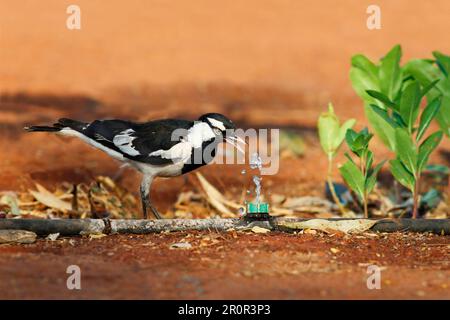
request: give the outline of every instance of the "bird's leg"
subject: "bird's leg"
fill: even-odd
[[[148,215],[148,210],[150,209],[157,219],[161,219],[162,218],[158,211],[156,209],[152,204],[150,198],[150,190],[151,184],[153,180],[153,176],[148,175],[144,175],[140,186],[140,192],[142,204],[143,212],[144,219],[147,219]]]
[[[142,206],[143,214],[143,218],[146,219],[147,219],[148,203],[148,194],[146,191],[146,185],[145,187],[143,181],[140,186],[140,193]]]
[[[148,201],[148,204],[153,213],[157,220],[158,219],[162,219],[162,217],[155,207],[152,205],[151,201]]]

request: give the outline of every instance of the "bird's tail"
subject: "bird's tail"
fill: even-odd
[[[76,120],[75,120],[64,118],[61,119],[59,119],[57,123],[53,124],[53,126],[32,126],[24,127],[24,131],[25,130],[29,132],[58,132],[65,128],[69,128],[73,129],[77,131],[79,130],[87,124]]]
[[[53,127],[47,126],[30,126],[28,127],[24,127],[24,131],[25,130],[29,132],[57,132],[61,130],[62,129],[54,126]]]

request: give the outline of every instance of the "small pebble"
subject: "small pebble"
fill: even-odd
[[[57,240],[60,234],[61,233],[52,233],[54,234],[49,234],[46,238],[46,240],[55,241]]]
[[[186,242],[181,242],[179,243],[175,243],[170,246],[170,249],[191,249],[192,247],[192,245],[190,243]]]

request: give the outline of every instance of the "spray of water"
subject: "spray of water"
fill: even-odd
[[[258,204],[260,203],[261,187],[261,179],[260,177],[255,175],[254,177],[253,175],[253,181],[255,185],[255,191],[256,197],[255,201],[257,205]]]
[[[250,159],[250,166],[252,169],[256,169],[257,167],[261,172],[262,166],[262,160],[258,153],[253,153]]]
[[[262,162],[261,158],[258,153],[253,153],[250,159],[250,167],[253,169],[258,169],[261,173],[262,166]],[[258,204],[260,203],[261,189],[261,182],[262,178],[258,175],[254,175],[253,177],[253,181],[255,185],[256,203]]]

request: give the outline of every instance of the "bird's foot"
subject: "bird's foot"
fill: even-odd
[[[156,209],[153,205],[150,205],[151,208],[154,215],[156,219],[162,219],[162,216],[161,215]]]
[[[144,219],[147,219],[148,217],[148,212],[151,210],[156,219],[162,219],[162,217],[161,215],[151,203],[148,199],[142,199],[143,215]]]

